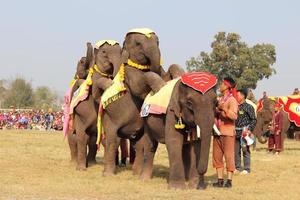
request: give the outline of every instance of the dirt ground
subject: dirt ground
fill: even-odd
[[[85,172],[80,172],[75,170],[75,166],[69,162],[70,158],[67,140],[64,140],[61,132],[16,131],[0,131],[0,199],[75,199],[147,199],[228,199],[232,200],[239,199],[258,199],[271,200],[284,199],[293,200],[300,199],[300,142],[294,141],[286,140],[285,145],[285,150],[282,154],[278,156],[267,154],[265,149],[266,145],[259,144],[256,151],[252,151],[252,173],[248,175],[235,174],[232,189],[215,189],[210,185],[216,179],[215,172],[210,161],[208,173],[206,175],[206,181],[210,184],[205,191],[189,190],[167,190],[168,165],[168,161],[166,149],[164,145],[160,145],[155,160],[154,178],[151,181],[141,182],[137,177],[133,176],[129,166],[125,168],[118,169],[118,173],[113,177],[102,177],[103,163],[103,148],[97,156],[98,163],[92,166]]]

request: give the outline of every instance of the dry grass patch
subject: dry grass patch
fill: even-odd
[[[75,166],[69,163],[69,151],[67,141],[63,139],[62,132],[15,131],[0,131],[0,199],[123,199],[230,199],[262,199],[267,200],[284,199],[293,200],[300,199],[300,194],[298,190],[300,182],[300,142],[292,141],[286,141],[286,151],[279,156],[269,155],[265,152],[264,145],[258,145],[258,149],[252,153],[252,173],[248,175],[234,175],[233,188],[229,190],[223,189],[215,189],[210,186],[204,191],[190,190],[180,191],[168,190],[166,181],[168,176],[168,160],[166,150],[164,146],[160,145],[156,156],[155,163],[154,178],[146,182],[141,182],[137,177],[133,176],[130,167],[123,169],[119,169],[118,174],[113,177],[102,177],[103,163],[101,152],[97,157],[98,164],[92,166],[85,172],[79,172],[75,170]],[[215,180],[215,172],[210,162],[208,172],[206,176],[206,181],[210,183]]]

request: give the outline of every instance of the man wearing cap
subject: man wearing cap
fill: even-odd
[[[223,187],[232,188],[232,179],[233,173],[235,169],[234,157],[235,129],[235,121],[237,118],[238,104],[236,100],[236,92],[235,88],[236,84],[232,78],[228,77],[221,82],[219,89],[223,96],[219,99],[218,104],[216,111],[216,125],[219,130],[220,135],[215,135],[213,141],[213,165],[217,172],[218,181],[212,185],[215,187]],[[228,179],[224,185],[224,168],[223,157],[225,157],[226,167],[227,171]]]
[[[283,149],[283,140],[281,136],[283,127],[283,112],[281,108],[281,104],[277,103],[276,103],[275,107],[275,111],[273,114],[273,118],[271,124],[269,128],[271,133],[268,140],[268,149],[270,153],[272,152],[276,155],[278,155]]]
[[[246,89],[242,89],[237,91],[237,100],[239,104],[238,118],[235,122],[236,135],[235,148],[235,168],[243,174],[247,174],[250,173],[250,148],[245,138],[248,137],[250,140],[249,136],[254,129],[256,124],[256,118],[254,109],[251,105],[246,102],[246,98],[248,94],[248,90]],[[244,168],[242,171],[241,162],[241,149],[243,153],[243,156]]]

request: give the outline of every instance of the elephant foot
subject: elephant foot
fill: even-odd
[[[197,179],[192,179],[194,180],[189,180],[188,187],[190,189],[197,189],[198,188],[198,184],[199,180]]]
[[[86,166],[79,166],[79,164],[76,168],[76,170],[81,171],[86,171],[87,170]]]
[[[140,175],[140,180],[142,181],[146,181],[151,179],[152,178],[151,174],[147,174],[143,173]]]
[[[197,187],[198,190],[205,190],[207,188],[207,184],[206,184],[203,182],[199,182],[198,186]]]
[[[204,175],[200,176],[199,181],[197,188],[199,190],[205,190],[207,188],[207,184],[205,184],[204,180],[204,176],[202,176]]]
[[[90,159],[92,160],[88,160],[88,164],[90,165],[94,165],[97,164],[96,160],[94,159]]]
[[[70,163],[73,164],[77,164],[77,160],[75,158],[71,158]]]
[[[187,188],[184,182],[170,182],[168,185],[168,189],[176,189],[174,190],[178,189],[182,189],[181,190],[187,189]]]
[[[141,175],[142,171],[142,169],[138,169],[134,168],[132,169],[133,171],[133,175],[137,176]]]
[[[108,177],[113,176],[116,174],[112,171],[104,170],[102,176],[104,177]]]

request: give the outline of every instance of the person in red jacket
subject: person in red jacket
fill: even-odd
[[[216,111],[216,125],[221,135],[215,135],[213,139],[213,167],[216,168],[218,180],[217,182],[213,184],[213,187],[223,187],[232,188],[232,179],[233,173],[235,169],[235,157],[234,153],[235,145],[235,121],[239,115],[237,115],[238,109],[238,103],[235,97],[236,93],[235,87],[236,85],[235,81],[231,78],[227,76],[222,82],[219,89],[223,96],[219,99],[218,104]],[[228,179],[224,184],[224,168],[223,157],[225,157],[226,167]]]
[[[275,106],[275,111],[273,114],[273,118],[271,124],[269,128],[271,133],[268,140],[268,148],[269,152],[272,152],[277,155],[283,150],[283,143],[281,135],[282,134],[283,122],[283,112],[279,103],[278,102]]]

